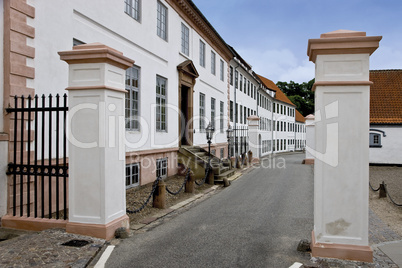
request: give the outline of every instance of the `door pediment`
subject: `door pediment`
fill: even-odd
[[[199,77],[199,75],[192,61],[190,60],[188,60],[183,62],[177,66],[178,71],[184,75],[188,76],[193,80],[194,80]]]

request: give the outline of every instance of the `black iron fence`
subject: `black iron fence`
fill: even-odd
[[[67,140],[66,129],[68,108],[67,103],[67,94],[63,96],[51,96],[20,97],[14,96],[14,108],[7,108],[6,111],[10,117],[11,128],[10,143],[12,155],[12,161],[8,166],[7,173],[11,178],[10,208],[13,216],[22,216],[40,218],[53,218],[66,220],[68,216],[67,197],[68,174],[67,151]]]
[[[233,135],[230,142],[231,154],[231,156],[237,156],[242,155],[248,152],[249,148],[249,147],[248,126],[237,126],[237,127],[233,129]]]

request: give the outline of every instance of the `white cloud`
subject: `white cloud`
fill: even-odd
[[[239,49],[238,52],[249,64],[253,66],[253,70],[257,73],[268,78],[276,83],[278,81],[288,81],[292,80],[299,83],[308,81],[314,78],[314,64],[308,61],[307,56],[305,60],[298,60],[292,51],[286,48],[261,51],[259,51],[248,48],[249,49]]]

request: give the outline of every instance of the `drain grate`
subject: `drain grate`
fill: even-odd
[[[89,241],[85,240],[71,240],[62,244],[63,246],[78,247],[82,247],[90,243]]]

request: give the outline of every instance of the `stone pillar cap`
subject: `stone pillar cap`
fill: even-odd
[[[335,31],[322,34],[319,39],[309,39],[308,44],[307,55],[309,56],[309,60],[315,63],[317,55],[342,54],[372,54],[379,46],[379,42],[382,38],[382,36],[366,36],[366,32],[346,30],[339,30]]]
[[[308,120],[314,120],[315,118],[316,117],[312,114],[310,114],[306,116],[305,119]]]
[[[255,115],[252,115],[248,117],[247,120],[252,121],[258,121],[259,119],[259,117]]]
[[[100,43],[89,43],[91,44],[86,44],[74,46],[72,50],[66,51],[58,52],[61,60],[65,61],[69,64],[86,63],[108,63],[115,66],[125,69],[129,68],[134,64],[134,60],[124,56],[123,53]]]

